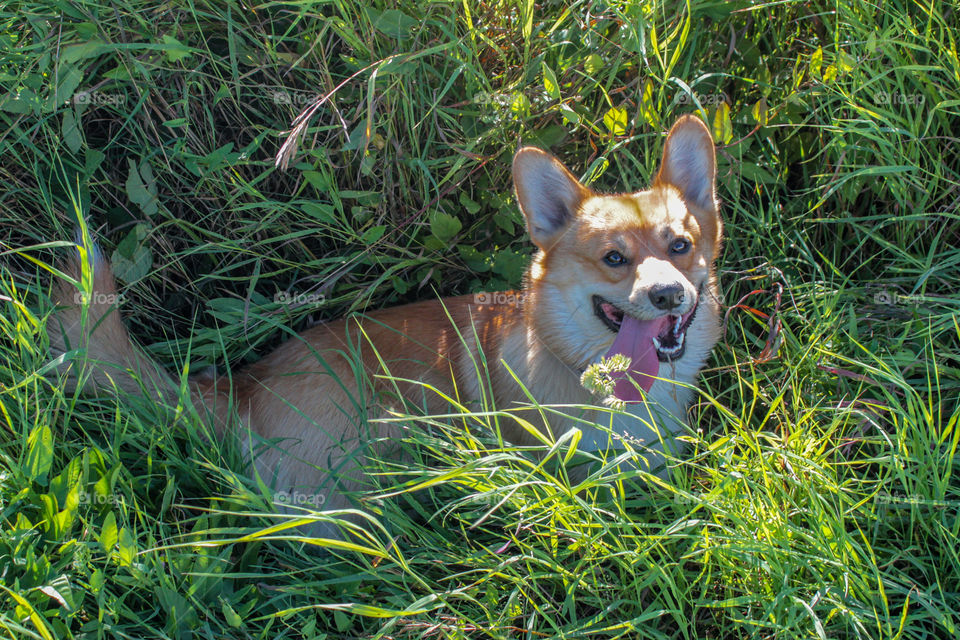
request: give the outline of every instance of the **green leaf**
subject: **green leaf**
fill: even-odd
[[[395,9],[390,9],[383,12],[373,23],[374,28],[390,38],[403,39],[410,37],[411,30],[420,25],[419,21],[400,11]]]
[[[391,278],[392,285],[395,290],[402,295],[406,293],[410,289],[410,285],[406,282],[398,277]]]
[[[574,126],[580,123],[581,119],[578,113],[567,105],[561,104],[560,109],[564,121],[564,125],[569,126]]]
[[[330,224],[336,224],[336,219],[334,215],[335,211],[334,207],[330,204],[311,202],[304,202],[301,206],[301,210],[307,215],[312,218]]]
[[[732,140],[733,136],[732,124],[729,105],[725,102],[721,102],[717,107],[713,122],[713,134],[715,142],[719,144],[727,144]]]
[[[46,111],[53,111],[72,98],[77,88],[83,80],[83,73],[77,68],[70,66],[59,69],[59,74],[58,83],[52,99],[45,106]]]
[[[335,610],[333,613],[334,621],[338,631],[343,632],[351,628],[353,624],[350,616],[339,610]]]
[[[51,478],[48,487],[50,492],[56,499],[61,508],[75,510],[79,504],[83,470],[83,465],[86,454],[72,458],[65,468],[55,477]]]
[[[30,480],[46,485],[48,480],[48,476],[53,460],[53,436],[50,427],[46,425],[39,425],[30,432],[27,441],[27,453],[24,470]]]
[[[229,625],[234,628],[238,628],[242,626],[243,620],[225,599],[223,600],[221,609],[224,616],[224,618]]]
[[[62,607],[68,611],[72,611],[74,608],[72,593],[69,582],[66,576],[62,575],[53,579],[51,583],[40,588],[43,593],[57,601]]]
[[[462,223],[455,217],[435,209],[430,216],[430,222],[431,232],[436,238],[445,243],[454,237],[459,232],[462,227]]]
[[[106,582],[105,576],[102,570],[95,568],[90,576],[89,583],[90,587],[93,594],[98,594],[104,586]]]
[[[129,199],[138,206],[145,215],[152,216],[159,211],[156,182],[149,164],[145,161],[141,163],[139,169],[132,159],[128,159],[129,170],[125,186]]]
[[[18,92],[14,93],[6,93],[0,100],[0,109],[9,113],[25,114],[30,113],[39,113],[40,109],[40,102],[38,97],[35,92],[29,89],[22,89]]]
[[[188,600],[175,589],[164,586],[155,588],[156,600],[164,612],[168,626],[173,632],[167,637],[182,638],[194,637],[191,631],[198,623],[197,613]]]
[[[619,136],[625,134],[628,120],[628,115],[625,109],[615,107],[608,110],[603,119],[604,124],[613,135]]]
[[[402,58],[392,58],[379,67],[379,76],[384,77],[391,75],[405,76],[415,73],[420,67],[415,63],[401,57]]]
[[[738,165],[740,169],[742,178],[760,184],[776,184],[777,180],[769,171],[753,163],[743,162]]]
[[[658,112],[653,93],[653,82],[648,79],[644,82],[641,94],[641,106],[640,113],[646,123],[654,129],[659,129],[659,123]]]
[[[61,135],[69,150],[73,153],[77,153],[80,149],[82,145],[82,138],[73,109],[69,108],[64,110],[62,119],[61,130]]]
[[[503,276],[505,280],[513,286],[519,285],[528,263],[528,257],[525,255],[510,249],[506,249],[494,255],[492,268],[494,273]]]
[[[761,126],[765,126],[768,124],[769,120],[768,110],[766,98],[764,97],[759,100],[752,108],[751,113],[755,122]]]
[[[478,203],[468,197],[465,192],[461,191],[458,199],[460,203],[469,214],[474,214],[478,213],[481,207]]]
[[[521,117],[528,116],[530,112],[531,104],[529,100],[525,94],[521,92],[515,92],[510,107],[512,112],[516,115]]]
[[[148,273],[152,265],[152,254],[148,245],[144,241],[148,234],[148,226],[141,224],[137,224],[118,245],[111,257],[112,264],[115,275],[123,282],[130,283],[140,280]]]
[[[512,236],[514,234],[515,224],[520,222],[520,217],[514,211],[504,210],[499,210],[493,217],[494,221],[498,227]]]
[[[591,76],[595,74],[601,70],[604,63],[602,58],[597,54],[590,54],[584,61],[584,70]]]
[[[118,558],[122,566],[131,566],[137,554],[136,542],[127,526],[120,529],[118,540]]]
[[[529,46],[530,39],[533,31],[534,5],[534,0],[523,0],[520,4],[522,20],[522,24],[521,33],[523,37],[525,45]]]
[[[60,55],[60,62],[68,64],[74,63],[100,54],[107,51],[109,47],[103,40],[92,40],[90,41],[65,47]]]
[[[544,78],[544,86],[548,95],[555,99],[560,99],[561,96],[558,81],[553,71],[547,66],[545,62],[542,62],[541,65]]]
[[[355,200],[358,204],[369,207],[373,207],[379,204],[382,197],[381,191],[368,191],[342,190],[339,194],[342,199],[346,200],[350,199]]]
[[[491,262],[486,254],[480,252],[473,247],[465,245],[460,245],[457,247],[461,258],[469,269],[474,272],[480,273],[489,271],[491,267]]]
[[[84,171],[87,176],[92,175],[99,167],[105,158],[105,154],[97,149],[88,148],[86,151],[84,161]]]
[[[102,525],[98,539],[104,550],[107,555],[111,555],[118,540],[118,531],[116,523],[116,519],[114,514],[111,510],[107,514]]]
[[[363,244],[370,245],[378,241],[384,234],[386,229],[386,225],[377,225],[364,232],[362,239]]]
[[[322,193],[329,191],[331,187],[330,179],[323,173],[315,171],[305,171],[301,174],[308,184],[309,184]]]
[[[840,74],[844,74],[854,69],[856,65],[856,59],[851,55],[843,51],[840,51],[837,56],[837,64]]]
[[[816,51],[810,57],[809,67],[811,76],[816,77],[820,77],[822,63],[823,61],[823,52],[821,47],[818,47]]]
[[[188,58],[192,55],[189,47],[183,44],[171,35],[164,35],[162,39],[164,46],[162,47],[169,62],[176,63]]]

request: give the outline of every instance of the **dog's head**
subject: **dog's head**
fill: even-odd
[[[519,151],[512,163],[516,192],[531,238],[540,250],[530,270],[528,285],[535,295],[534,321],[542,340],[569,364],[583,367],[602,356],[618,353],[631,357],[631,376],[648,391],[661,362],[681,362],[688,350],[687,333],[706,299],[713,295],[713,264],[721,248],[722,224],[715,195],[716,164],[712,137],[701,119],[686,115],[677,121],[667,137],[661,167],[650,190],[619,195],[599,195],[581,184],[554,156],[529,146]],[[616,395],[625,400],[639,400],[635,387],[626,382],[617,385]]]

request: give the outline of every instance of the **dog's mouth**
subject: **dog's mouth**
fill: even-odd
[[[649,393],[658,375],[661,362],[673,362],[684,356],[686,332],[695,317],[699,304],[700,296],[698,291],[697,303],[690,311],[682,315],[666,315],[650,320],[642,320],[626,313],[608,300],[596,295],[592,299],[595,313],[616,336],[613,343],[605,357],[609,358],[616,355],[623,355],[631,360],[627,371],[616,372],[611,375],[615,379],[614,396],[625,402],[643,402],[643,397],[639,389]]]
[[[656,352],[657,357],[660,362],[669,362],[679,359],[685,353],[685,337],[686,331],[694,319],[699,303],[691,311],[682,315],[667,315],[652,321],[638,321],[640,325],[645,325],[643,333],[648,337]],[[601,319],[610,331],[619,334],[626,316],[625,312],[600,296],[594,294],[593,301],[595,314]]]

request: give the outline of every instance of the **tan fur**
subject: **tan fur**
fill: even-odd
[[[645,304],[647,287],[665,278],[682,278],[694,292],[702,282],[704,289],[695,321],[688,331],[688,353],[675,364],[664,364],[644,406],[633,406],[613,426],[654,446],[657,428],[675,434],[692,394],[669,380],[691,385],[718,337],[718,305],[713,264],[719,252],[722,228],[713,191],[715,172],[712,143],[702,122],[686,116],[673,127],[665,152],[682,154],[672,167],[665,155],[664,166],[650,191],[614,196],[601,196],[584,187],[548,153],[528,148],[519,151],[514,166],[517,193],[532,239],[540,248],[528,271],[523,292],[509,292],[488,304],[477,304],[473,295],[426,301],[330,322],[307,330],[251,366],[232,373],[232,386],[225,377],[195,376],[190,381],[192,403],[210,411],[218,428],[254,434],[248,444],[263,478],[278,491],[321,492],[326,510],[350,506],[346,494],[362,485],[359,469],[365,446],[387,447],[401,435],[396,427],[362,422],[363,413],[375,418],[393,403],[394,385],[381,377],[385,366],[394,376],[420,381],[462,401],[476,403],[486,382],[477,379],[475,361],[482,353],[489,364],[493,396],[499,409],[527,401],[501,361],[545,404],[597,403],[579,383],[581,372],[608,350],[615,336],[595,315],[590,296],[599,294],[640,319],[663,314]],[[115,386],[126,393],[152,394],[169,401],[177,399],[173,381],[132,344],[115,308],[102,302],[117,291],[107,263],[95,261],[94,303],[84,332],[73,288],[60,281],[54,288],[54,300],[61,308],[48,325],[55,353],[80,346],[96,362],[87,389]],[[397,391],[433,412],[446,409],[440,398],[416,384],[403,383]],[[611,248],[635,258],[638,268],[613,270],[601,260]],[[685,256],[670,256],[665,248],[678,233],[690,238],[694,248]],[[525,430],[504,421],[504,437],[517,445],[534,442]],[[604,434],[586,430],[584,448],[603,448]],[[556,437],[571,423],[558,421],[549,424]],[[67,268],[77,278],[80,264],[76,259]],[[144,383],[143,390],[125,370],[134,371]],[[690,176],[688,165],[703,173]]]

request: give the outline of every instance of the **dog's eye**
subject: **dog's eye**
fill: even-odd
[[[684,238],[678,238],[673,241],[670,247],[670,252],[674,254],[684,254],[690,249],[691,245],[690,241]]]
[[[620,252],[616,251],[611,251],[603,257],[604,262],[610,266],[619,266],[627,264],[627,260]]]

